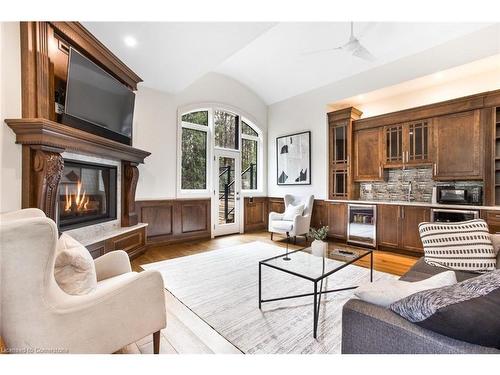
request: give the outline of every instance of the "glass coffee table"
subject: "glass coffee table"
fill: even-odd
[[[263,303],[289,299],[313,296],[313,338],[317,337],[318,318],[321,301],[321,296],[324,294],[343,291],[357,288],[359,286],[352,286],[328,290],[323,290],[323,281],[329,276],[365,257],[370,256],[370,282],[373,282],[373,251],[370,249],[350,249],[337,248],[332,245],[322,256],[313,255],[310,247],[303,248],[266,259],[259,262],[259,310]],[[262,299],[262,266],[278,270],[312,282],[313,286],[313,292],[307,293],[266,299]]]

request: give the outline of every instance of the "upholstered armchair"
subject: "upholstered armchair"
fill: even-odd
[[[277,233],[286,235],[288,240],[292,237],[296,240],[296,236],[304,236],[307,242],[313,208],[314,196],[311,195],[304,197],[295,196],[288,194],[284,196],[285,212],[290,205],[295,206],[303,205],[304,207],[302,214],[295,215],[291,218],[286,217],[284,213],[269,212],[268,229],[271,234],[271,240],[273,240],[273,234]]]
[[[39,209],[26,209],[0,215],[0,333],[7,347],[14,351],[88,353],[112,353],[152,333],[155,353],[159,351],[160,332],[166,325],[165,297],[162,277],[157,271],[132,272],[127,254],[122,251],[111,252],[95,260],[97,288],[86,295],[68,295],[56,283],[54,276],[55,251],[58,238],[57,225]]]

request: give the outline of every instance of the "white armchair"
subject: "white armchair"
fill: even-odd
[[[288,194],[284,196],[285,210],[290,204],[294,206],[302,204],[305,206],[302,215],[297,215],[291,220],[285,220],[283,213],[269,212],[268,229],[271,234],[271,240],[273,240],[273,233],[285,234],[287,238],[294,237],[295,240],[297,236],[305,236],[306,242],[308,238],[307,236],[309,232],[314,200],[314,196],[310,195],[305,197],[299,197]]]
[[[162,277],[158,271],[132,272],[127,254],[122,251],[111,252],[95,260],[98,284],[96,290],[86,295],[67,295],[57,284],[54,277],[55,254],[58,232],[56,224],[38,209],[27,209],[0,215],[0,309],[0,334],[8,347],[15,350],[33,352],[42,351],[59,351],[73,353],[112,353],[148,335],[153,333],[154,353],[159,351],[160,332],[166,325],[165,295]]]

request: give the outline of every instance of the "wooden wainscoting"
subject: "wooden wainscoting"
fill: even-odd
[[[147,238],[147,243],[149,246],[166,244],[189,240],[205,238],[210,238],[211,234],[210,226],[211,224],[211,202],[209,198],[202,199],[182,199],[154,200],[136,201],[136,210],[139,222],[148,223]]]
[[[268,225],[268,197],[244,197],[244,231],[247,232],[261,230],[266,230]]]

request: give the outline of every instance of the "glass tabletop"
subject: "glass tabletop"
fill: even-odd
[[[280,255],[260,261],[260,264],[268,266],[272,268],[278,269],[312,281],[317,281],[332,274],[366,256],[372,253],[372,249],[350,248],[345,248],[329,244],[328,249],[325,254],[319,255],[313,255],[311,247],[306,247],[298,250],[290,251],[288,254],[289,261],[285,259],[285,252]]]

